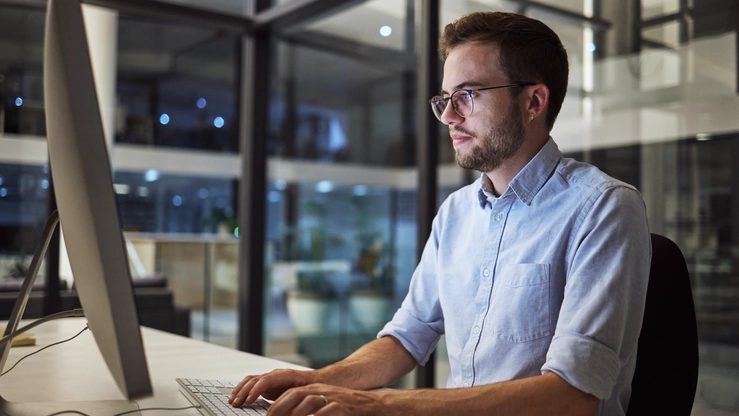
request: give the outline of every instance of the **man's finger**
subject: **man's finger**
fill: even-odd
[[[229,398],[229,403],[231,403],[236,396],[241,390],[246,383],[250,380],[256,376],[252,376],[250,375],[248,376],[247,376],[238,383],[234,389],[233,389]]]
[[[290,414],[293,416],[312,415],[319,411],[321,409],[327,406],[328,400],[322,395],[309,394],[304,397],[292,411]]]
[[[242,386],[240,390],[233,394],[229,401],[234,407],[239,407],[248,401],[249,396],[251,396],[252,391],[256,383],[258,383],[261,379],[261,377],[252,377]],[[257,398],[259,397],[257,394]]]

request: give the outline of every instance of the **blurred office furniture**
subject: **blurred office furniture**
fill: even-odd
[[[166,276],[153,276],[151,277],[133,279],[134,295],[141,325],[184,336],[190,336],[190,309],[175,304],[172,289],[168,287]],[[0,282],[0,319],[7,319],[10,315],[22,281],[14,279]],[[23,319],[35,319],[43,316],[43,305],[44,299],[43,282],[36,282],[29,298]],[[60,294],[62,311],[81,307],[80,302],[75,289],[68,290],[65,281],[60,281],[61,289]]]

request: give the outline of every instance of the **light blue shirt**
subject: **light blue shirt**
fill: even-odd
[[[441,335],[445,333],[451,369],[447,387],[476,386],[554,372],[576,388],[602,399],[598,415],[623,416],[628,405],[636,359],[637,343],[642,321],[651,255],[651,244],[644,203],[637,189],[610,177],[591,165],[564,158],[551,137],[538,154],[522,169],[498,199],[484,189],[493,189],[486,176],[450,195],[439,209],[428,241],[402,306],[377,337],[394,336],[420,364],[425,364]]]

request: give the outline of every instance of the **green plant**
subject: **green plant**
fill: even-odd
[[[211,211],[210,222],[209,220],[211,232],[218,232],[221,225],[225,226],[229,233],[233,233],[238,226],[238,222],[237,218],[224,208],[213,208]]]
[[[301,271],[297,273],[297,291],[306,292],[329,293],[331,288],[328,283],[326,273],[320,270],[312,270],[308,271]]]
[[[392,292],[392,276],[390,268],[390,259],[391,247],[383,238],[382,234],[375,226],[372,219],[372,213],[370,204],[368,204],[365,196],[355,196],[350,196],[350,201],[354,208],[355,214],[355,237],[358,248],[355,269],[359,274],[367,278],[358,285],[362,288],[380,292]]]

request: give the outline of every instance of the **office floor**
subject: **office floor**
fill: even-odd
[[[726,345],[711,343],[700,343],[700,366],[698,387],[692,416],[739,416],[739,346]],[[202,312],[193,312],[191,319],[191,331],[194,338],[236,349],[237,322],[235,311],[211,311],[207,320]],[[285,316],[272,316],[267,348],[270,356],[286,361],[302,365],[309,365],[305,358],[296,353],[296,341],[289,318]],[[449,369],[448,360],[440,357],[437,361],[437,370],[436,377],[438,386],[445,385]],[[409,381],[408,386],[413,384]]]

